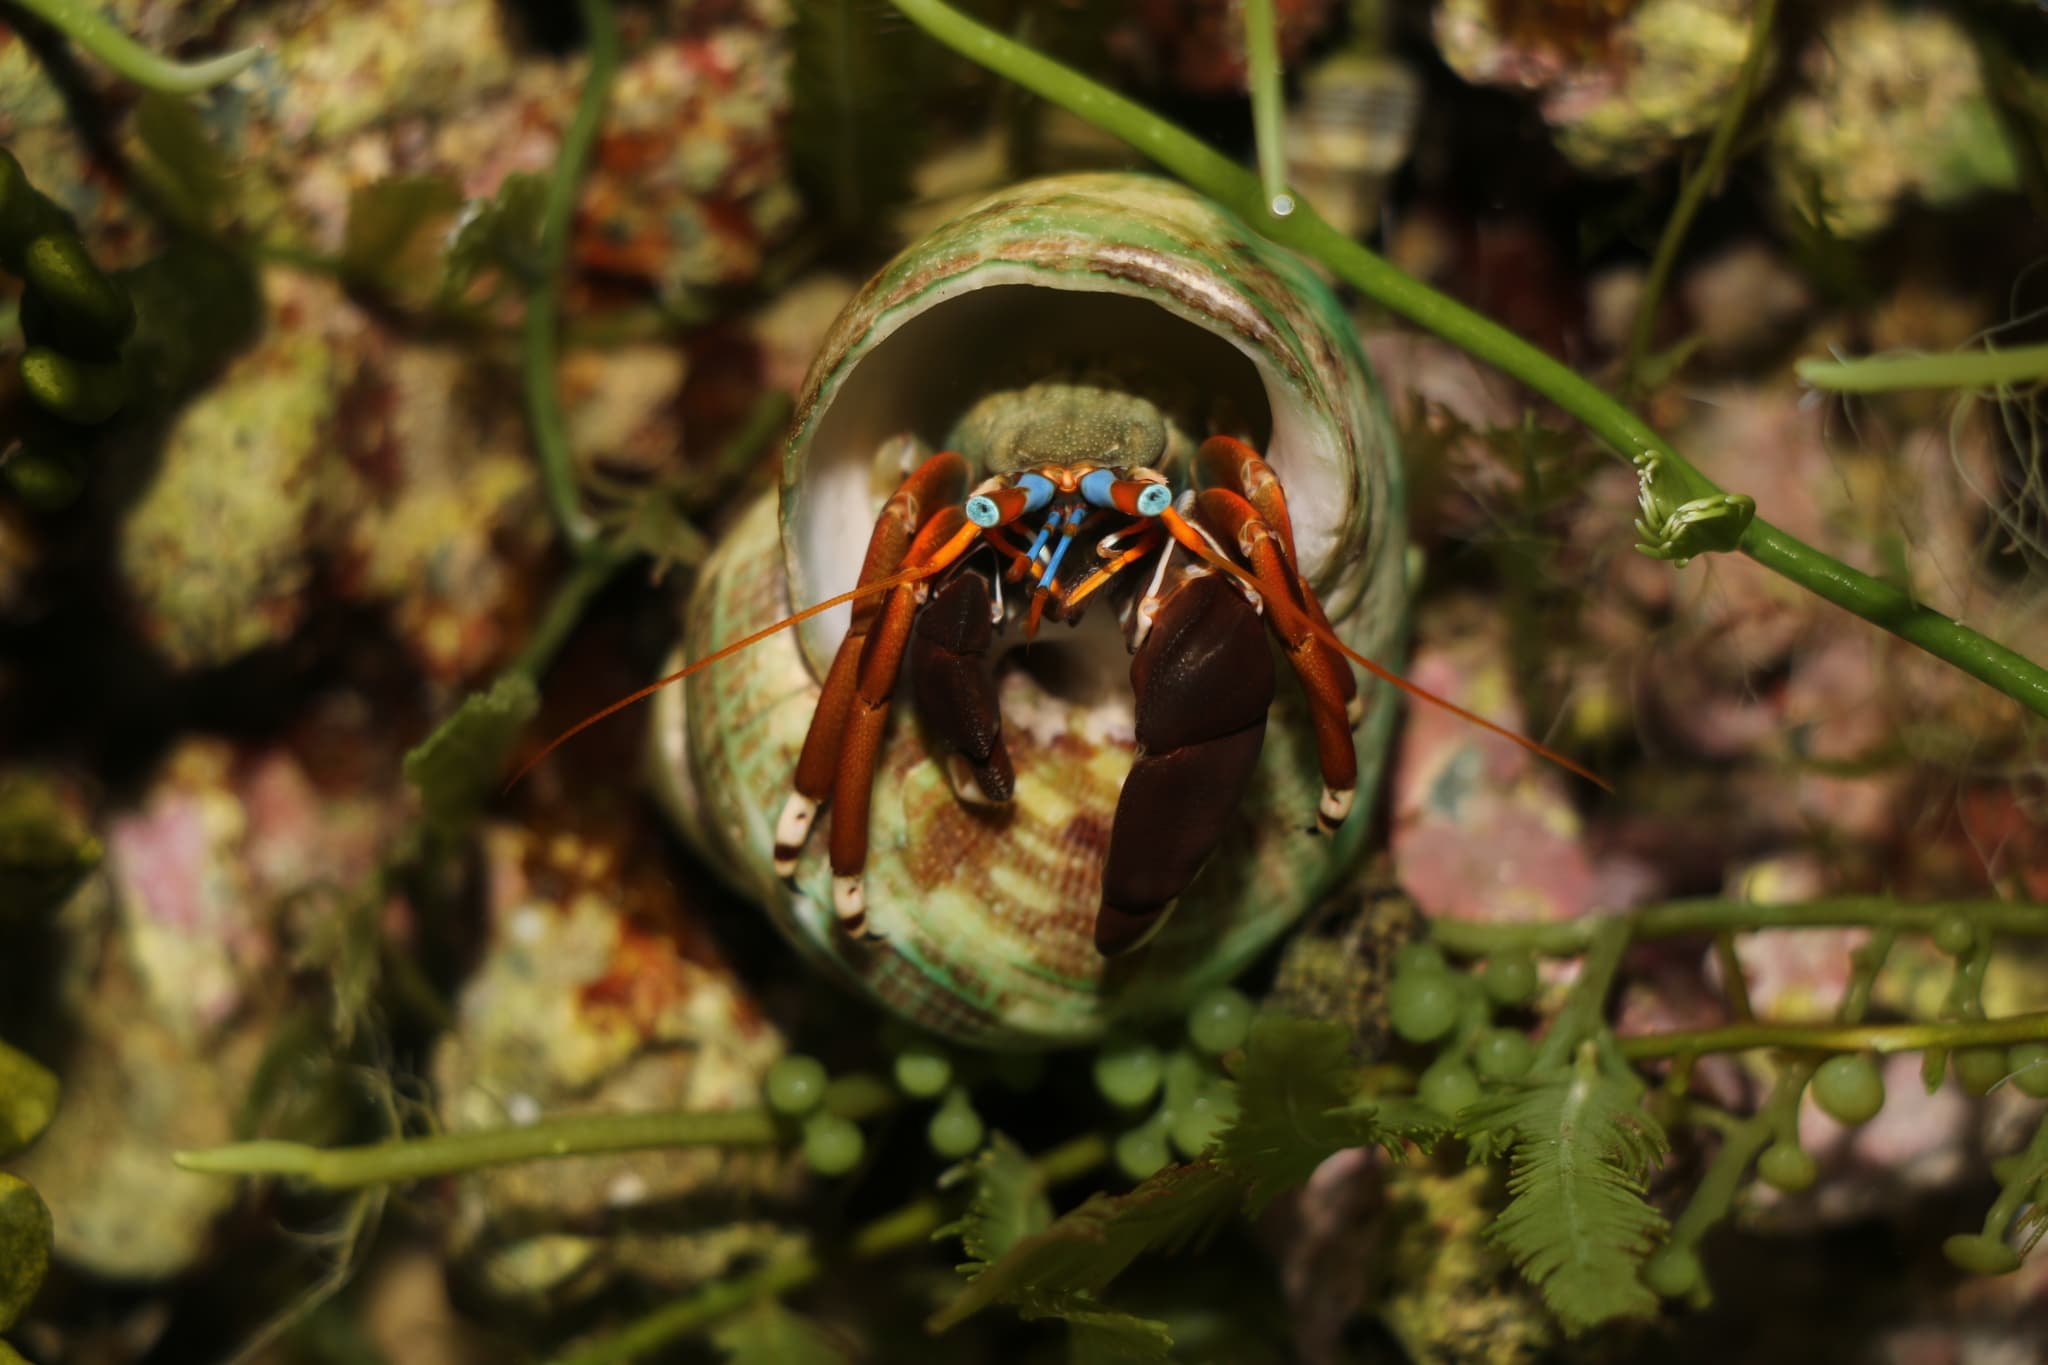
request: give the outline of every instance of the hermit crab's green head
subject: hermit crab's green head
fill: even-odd
[[[1184,464],[1189,438],[1151,398],[1112,384],[1051,381],[993,391],[972,404],[943,443],[964,455],[972,466],[994,475],[1018,475],[1029,471],[1087,464],[1100,467],[1163,467],[1170,463]]]
[[[950,574],[976,572],[996,590],[983,645],[941,576],[901,584],[908,658],[899,692],[879,665],[853,669],[863,701],[846,725],[877,727],[867,791],[860,933],[847,932],[838,831],[849,805],[828,785],[788,840],[794,778],[847,632],[892,632],[891,593],[842,604],[699,673],[661,700],[654,759],[665,798],[691,840],[807,954],[907,1018],[965,1041],[1017,1046],[1086,1042],[1121,1020],[1166,1011],[1234,974],[1358,864],[1367,820],[1359,809],[1331,835],[1316,828],[1323,788],[1308,699],[1259,628],[1231,635],[1238,663],[1212,691],[1221,716],[1237,673],[1281,679],[1236,799],[1214,831],[1155,814],[1142,839],[1162,850],[1208,839],[1169,923],[1142,950],[1107,960],[1095,935],[1123,797],[1145,721],[1135,710],[1131,617],[1177,582],[1212,572],[1197,554],[1240,555],[1236,540],[1200,526],[1205,442],[1220,435],[1259,455],[1293,510],[1287,564],[1351,648],[1393,660],[1404,610],[1399,462],[1384,413],[1342,311],[1301,264],[1210,203],[1168,182],[1137,175],[1083,175],[1027,183],[990,198],[903,252],[854,298],[828,333],[797,406],[779,494],[742,514],[705,567],[684,619],[685,653],[699,658],[784,616],[874,580],[878,522],[910,528],[883,560],[901,569],[943,549]],[[986,672],[1014,787],[995,805],[963,792],[957,718],[936,723],[924,703],[930,677],[958,673],[949,655],[916,652],[938,636]],[[1367,681],[1355,735],[1359,792],[1370,794],[1392,710]],[[1104,579],[1086,614],[1059,605],[1122,553],[1130,569]],[[1028,644],[1019,625],[1035,598],[1050,627]],[[948,448],[965,458],[935,474],[912,476]],[[931,626],[943,595],[956,618],[948,634]],[[903,556],[918,528],[932,544]],[[1070,520],[1076,544],[1054,561]],[[1180,706],[1198,731],[1211,717]]]

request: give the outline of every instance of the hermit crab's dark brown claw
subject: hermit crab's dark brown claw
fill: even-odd
[[[1314,630],[1314,617],[1304,601],[1313,599],[1287,563],[1279,537],[1249,501],[1228,489],[1212,488],[1200,493],[1197,504],[1202,520],[1224,540],[1233,543],[1255,579],[1266,606],[1266,618],[1302,684],[1307,701],[1325,787],[1316,817],[1320,828],[1333,833],[1350,813],[1357,781],[1357,762],[1345,687],[1354,685],[1348,663],[1327,646]]]
[[[949,747],[947,772],[957,797],[972,804],[997,804],[1009,801],[1014,793],[1014,772],[1003,740],[996,688],[986,659],[994,637],[989,582],[979,573],[967,568],[933,593],[918,621],[911,641],[910,676],[918,712],[932,732]]]
[[[1105,956],[1131,951],[1150,938],[1231,825],[1256,766],[1274,689],[1273,664],[1257,614],[1234,584],[1208,574],[1185,579],[1163,602],[1131,669],[1139,750],[1119,797],[1103,877],[1103,895],[1095,926],[1096,945]]]

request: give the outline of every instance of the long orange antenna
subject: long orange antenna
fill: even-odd
[[[734,642],[601,708],[554,737],[538,753],[521,765],[504,786],[508,791],[553,751],[588,728],[658,692],[748,648],[774,635],[840,605],[927,578],[947,567],[957,555],[947,554],[958,547],[948,544],[928,562],[832,596]],[[981,528],[968,524],[955,538],[957,542],[971,539]]]
[[[1615,790],[1609,782],[1566,755],[1496,723],[1410,681],[1355,650],[1304,612],[1299,613],[1300,619],[1314,635],[1365,670],[1411,696],[1445,710],[1609,791]],[[1169,507],[1159,517],[1181,544],[1208,563],[1224,571],[1250,587],[1270,606],[1275,604],[1252,574],[1213,551],[1204,537]],[[1284,606],[1293,612],[1293,602]]]

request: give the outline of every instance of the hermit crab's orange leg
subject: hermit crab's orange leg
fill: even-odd
[[[1289,511],[1281,483],[1272,469],[1250,446],[1232,436],[1217,435],[1205,440],[1198,454],[1202,485],[1224,487],[1236,492],[1251,503],[1276,536],[1289,568],[1299,574]]]
[[[1305,599],[1310,596],[1287,562],[1280,537],[1249,500],[1226,488],[1210,488],[1198,495],[1197,510],[1203,521],[1234,545],[1250,569],[1266,605],[1268,623],[1281,644],[1307,695],[1325,789],[1318,807],[1318,825],[1326,832],[1333,832],[1350,813],[1358,776],[1345,685],[1350,679],[1350,667],[1321,641]]]
[[[831,794],[835,807],[829,846],[835,914],[848,933],[860,934],[866,925],[862,875],[867,852],[869,806],[886,722],[918,606],[919,589],[906,584],[888,592],[862,645],[853,693],[843,715],[840,749]],[[904,557],[905,568],[939,571],[973,545],[977,531],[957,504],[941,508],[918,532]]]
[[[777,822],[773,858],[779,876],[791,877],[820,805],[832,794],[842,748],[842,734],[855,691],[865,641],[886,600],[879,594],[855,600],[850,625],[830,668],[798,760],[790,795]],[[858,581],[863,587],[906,568],[906,556],[917,534],[943,508],[958,502],[968,474],[965,458],[952,451],[933,454],[909,475],[884,506],[872,532]]]
[[[1201,447],[1198,457],[1204,484],[1234,490],[1252,504],[1277,538],[1289,573],[1296,587],[1296,598],[1324,631],[1335,631],[1320,602],[1300,572],[1284,488],[1275,472],[1251,447],[1233,437],[1220,435],[1209,438]],[[1332,671],[1340,677],[1348,720],[1355,726],[1362,717],[1362,700],[1350,669],[1328,646]]]

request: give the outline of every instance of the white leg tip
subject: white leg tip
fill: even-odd
[[[865,904],[863,880],[858,873],[850,875],[836,875],[833,879],[834,910],[841,926],[849,933],[859,934],[865,926]]]
[[[797,862],[815,818],[818,807],[817,801],[793,792],[786,802],[776,824],[773,857],[775,872],[785,878],[794,875]]]
[[[1344,823],[1352,807],[1355,793],[1351,790],[1337,791],[1325,787],[1318,809],[1318,823],[1324,832],[1333,832]]]
[[[1347,721],[1351,728],[1356,729],[1363,720],[1366,706],[1364,695],[1360,692],[1353,694],[1347,702],[1346,709]]]

